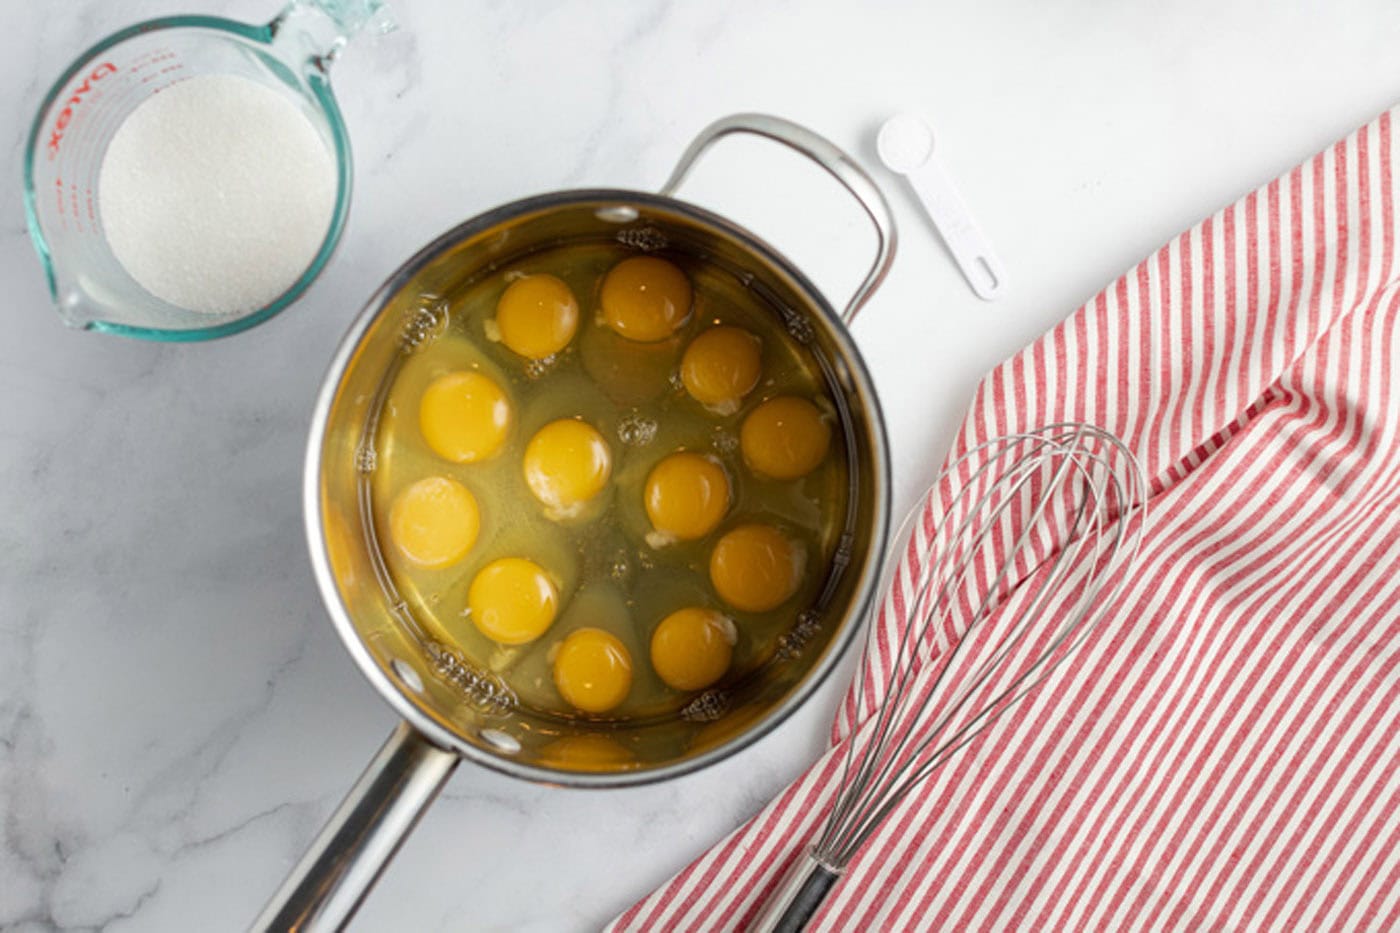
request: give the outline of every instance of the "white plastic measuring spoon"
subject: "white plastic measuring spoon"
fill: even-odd
[[[1005,272],[985,236],[975,222],[951,178],[935,156],[933,131],[922,119],[913,114],[903,113],[890,118],[882,125],[877,138],[877,150],[883,164],[892,171],[904,176],[914,190],[975,294],[985,300],[993,300],[1000,296],[1006,285]]]

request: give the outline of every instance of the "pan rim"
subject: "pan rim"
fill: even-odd
[[[303,518],[310,560],[321,599],[342,643],[363,675],[392,709],[432,744],[494,771],[535,783],[584,788],[620,788],[656,783],[699,771],[754,745],[781,725],[825,683],[865,627],[886,558],[891,493],[890,454],[883,411],[868,368],[848,328],[823,295],[797,267],[771,245],[726,218],[679,199],[630,189],[582,188],[536,195],[500,205],[465,221],[440,234],[392,272],[366,302],[340,340],[323,375],[312,412],[303,469]],[[672,211],[715,228],[789,277],[827,322],[850,372],[868,421],[871,446],[874,517],[870,541],[871,556],[826,650],[782,700],[726,741],[693,756],[657,766],[617,772],[571,771],[524,763],[477,746],[429,716],[377,662],[358,631],[340,595],[326,546],[321,505],[322,451],[330,412],[349,364],[369,331],[397,293],[428,263],[455,244],[527,213],[588,204],[649,207]]]

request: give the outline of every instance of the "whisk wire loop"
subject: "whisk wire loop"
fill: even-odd
[[[858,676],[856,698],[869,706],[871,678],[883,676],[888,687],[873,714],[850,739],[840,772],[838,793],[812,856],[835,872],[844,867],[905,796],[1045,680],[1093,631],[1086,621],[1117,595],[1126,580],[1115,573],[1122,558],[1135,556],[1146,515],[1147,486],[1133,453],[1116,437],[1090,425],[1065,423],[997,438],[975,446],[947,466],[933,488],[956,484],[944,497],[940,518],[922,505],[908,515],[897,534],[901,545],[885,574],[884,589],[894,594],[883,612],[904,608],[904,623],[886,662],[879,653],[884,630],[872,625],[867,659]],[[901,589],[911,557],[921,566],[908,600]]]
[[[871,743],[878,748],[898,747],[906,741],[915,721],[904,714],[915,693],[906,688],[921,669],[916,652],[952,623],[953,593],[965,587],[977,551],[997,526],[992,520],[982,523],[968,548],[937,547],[945,522],[938,520],[928,536],[935,555],[922,555],[925,570],[920,576],[915,598],[905,618],[915,619],[927,616],[929,603],[943,607],[939,626],[904,626],[892,665],[894,675],[885,703],[879,707]],[[963,514],[949,540],[956,541],[968,534],[976,517],[976,510],[959,508],[961,502],[978,491],[978,480],[995,466],[999,457],[991,457],[975,468],[965,483],[955,491],[945,515]],[[862,759],[860,770],[853,778],[854,783],[878,786],[894,762],[893,756],[869,755]],[[1016,500],[1016,496],[1031,479],[1034,469],[1012,469],[996,481],[1012,484],[1010,493],[1003,496],[992,511],[991,518],[999,518]],[[917,508],[907,516],[896,538],[917,544],[911,536],[914,524],[925,512]],[[833,832],[846,820],[848,809],[859,802],[853,799],[839,802],[840,816],[827,823]],[[841,785],[847,784],[854,747],[852,743],[843,766]],[[934,683],[927,689],[936,691],[951,663],[937,667]],[[982,603],[989,601],[1002,582],[1000,577],[987,590]],[[867,674],[862,668],[859,695],[865,694]],[[825,850],[830,840],[825,833],[817,849]],[[932,585],[940,580],[942,584],[936,594],[931,594]],[[956,653],[962,642],[955,642],[952,650]],[[878,775],[869,773],[878,766],[882,768]],[[948,572],[952,561],[958,561],[956,568]]]

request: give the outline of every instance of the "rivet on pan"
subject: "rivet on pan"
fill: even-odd
[[[401,659],[393,659],[390,665],[391,669],[403,684],[415,693],[423,693],[423,684],[421,678],[414,668]]]
[[[487,728],[478,730],[478,736],[494,748],[502,753],[514,755],[519,753],[521,749],[521,744],[516,738],[499,730]]]
[[[611,223],[629,223],[639,219],[639,212],[634,208],[627,205],[612,205],[596,209],[595,216],[600,220]]]

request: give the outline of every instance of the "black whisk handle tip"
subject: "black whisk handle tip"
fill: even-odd
[[[825,865],[808,853],[803,856],[775,891],[749,929],[749,933],[799,933],[805,929],[821,907],[840,876],[840,872]]]

